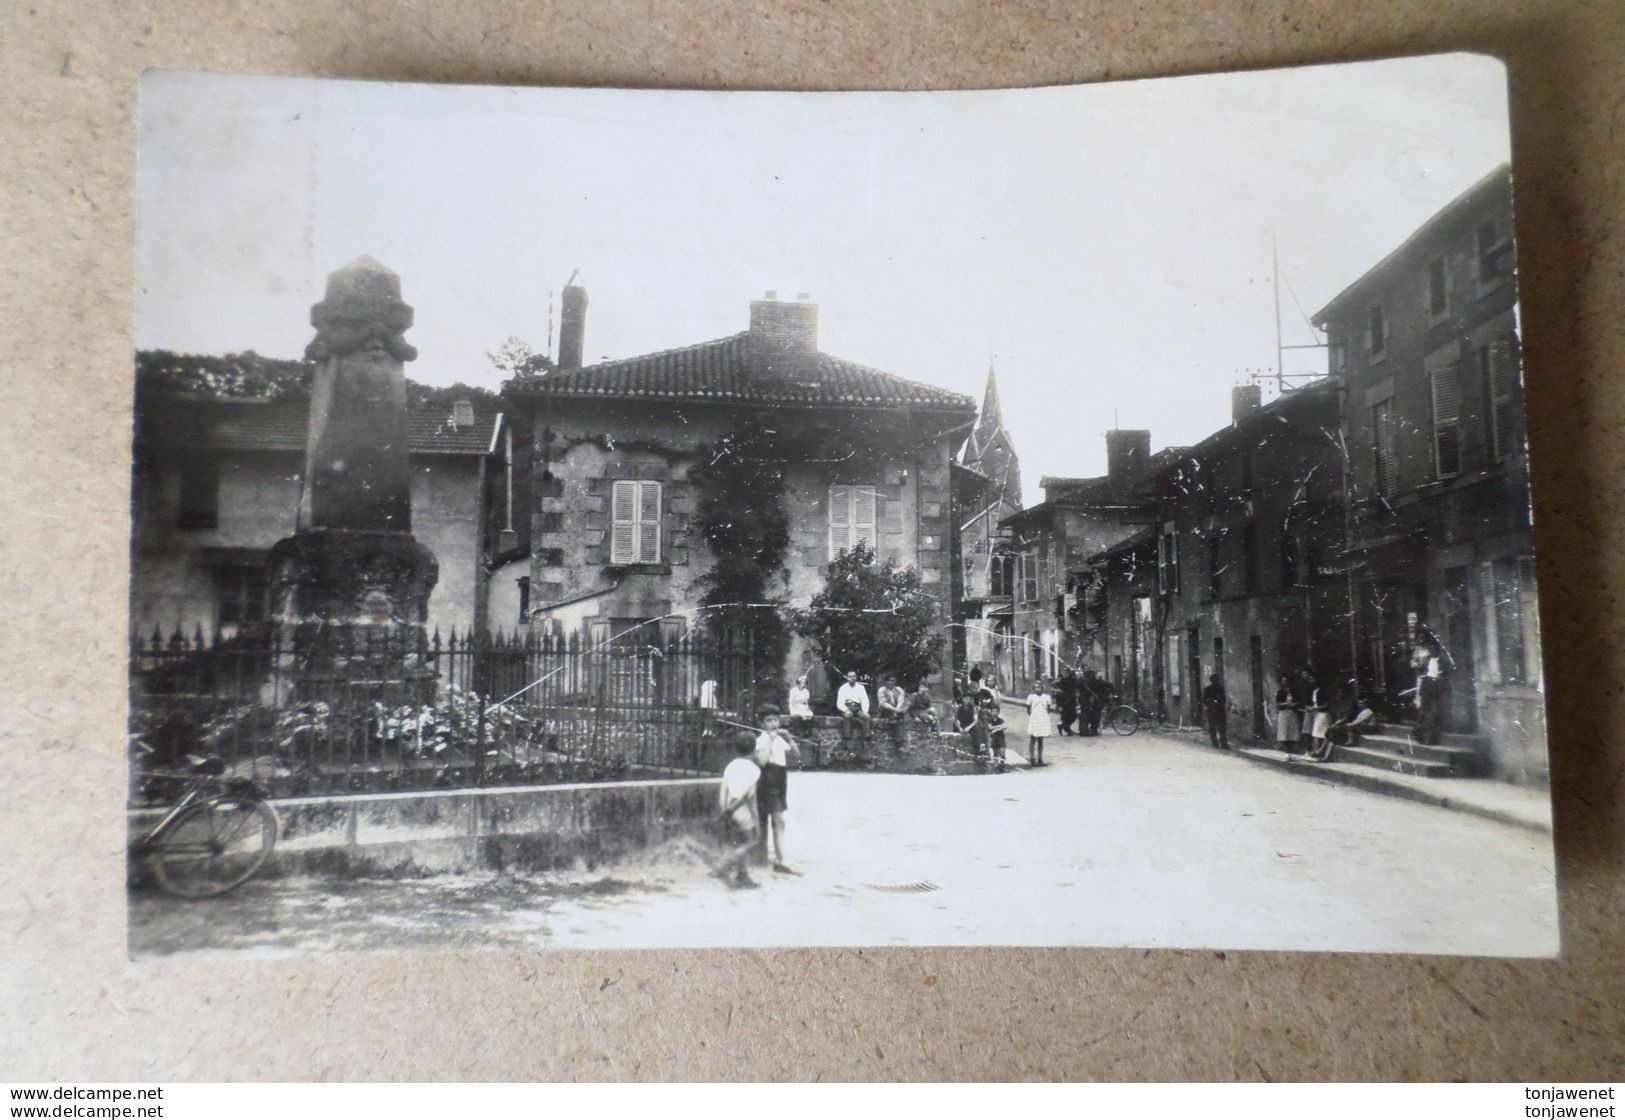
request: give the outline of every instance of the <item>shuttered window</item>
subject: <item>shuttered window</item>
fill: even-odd
[[[1488,441],[1493,462],[1503,462],[1516,448],[1516,436],[1514,428],[1514,398],[1517,380],[1512,361],[1510,343],[1506,340],[1500,340],[1478,350],[1479,366],[1484,385],[1485,399],[1489,402],[1488,415]]]
[[[1161,594],[1166,595],[1177,593],[1180,589],[1177,532],[1170,528],[1163,531],[1158,541],[1158,562]]]
[[[1381,495],[1392,495],[1396,488],[1397,464],[1395,454],[1391,401],[1383,401],[1374,405],[1371,410],[1374,479],[1377,491]]]
[[[1385,354],[1387,339],[1387,326],[1383,309],[1380,304],[1370,307],[1368,314],[1367,343],[1369,353],[1373,359]]]
[[[1436,477],[1443,479],[1456,476],[1460,471],[1460,398],[1457,371],[1454,364],[1432,371],[1431,379]]]
[[[661,483],[652,481],[628,481],[615,481],[613,489],[611,564],[659,563],[661,557],[660,513],[661,507]]]
[[[829,490],[829,556],[832,561],[839,552],[852,550],[860,541],[874,549],[877,499],[875,486],[834,486]]]

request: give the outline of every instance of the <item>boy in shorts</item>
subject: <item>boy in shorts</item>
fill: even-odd
[[[754,760],[761,769],[761,776],[757,788],[757,806],[761,830],[760,845],[763,856],[768,857],[771,832],[772,869],[782,874],[799,874],[786,863],[784,848],[785,814],[787,806],[788,753],[793,744],[788,734],[780,728],[778,708],[768,705],[758,710],[758,720],[761,731],[754,743]]]
[[[725,767],[719,790],[719,807],[728,851],[715,873],[733,888],[755,888],[758,884],[747,874],[746,863],[757,846],[757,813],[756,802],[761,771],[752,758],[757,741],[749,731],[740,731],[736,736],[735,747],[736,757]]]

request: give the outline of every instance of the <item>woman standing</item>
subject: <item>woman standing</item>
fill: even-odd
[[[1050,717],[1051,698],[1044,685],[1044,680],[1040,677],[1026,699],[1029,735],[1029,761],[1032,766],[1041,767],[1045,765],[1043,758],[1044,739],[1053,733]]]
[[[1289,755],[1295,752],[1301,728],[1298,698],[1294,691],[1290,676],[1285,670],[1279,674],[1279,687],[1275,696],[1276,718],[1276,739],[1279,749]]]
[[[1314,762],[1327,762],[1331,760],[1331,749],[1327,739],[1331,722],[1329,699],[1322,688],[1313,684],[1309,692],[1306,708],[1306,718],[1309,723],[1310,746],[1305,758]]]

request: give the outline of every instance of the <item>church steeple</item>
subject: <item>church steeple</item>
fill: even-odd
[[[995,433],[1002,430],[1002,416],[995,370],[994,366],[990,363],[983,399],[975,431],[978,444],[983,447],[988,446],[991,438]]]
[[[1021,509],[1021,489],[1018,460],[1011,439],[1004,427],[995,368],[990,364],[982,406],[975,426],[962,451],[961,462],[993,480],[996,488],[989,498],[1002,496],[1014,508]]]

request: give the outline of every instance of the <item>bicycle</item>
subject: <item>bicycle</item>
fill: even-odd
[[[1119,735],[1126,736],[1134,734],[1139,728],[1142,718],[1138,710],[1131,705],[1125,703],[1114,706],[1108,711],[1105,722]]]
[[[184,790],[158,823],[133,845],[134,854],[145,864],[159,888],[177,897],[196,899],[221,895],[242,885],[262,868],[279,838],[280,820],[251,779],[223,779],[225,768],[221,759],[212,757],[197,762],[186,772],[144,771],[144,778],[186,782]]]

